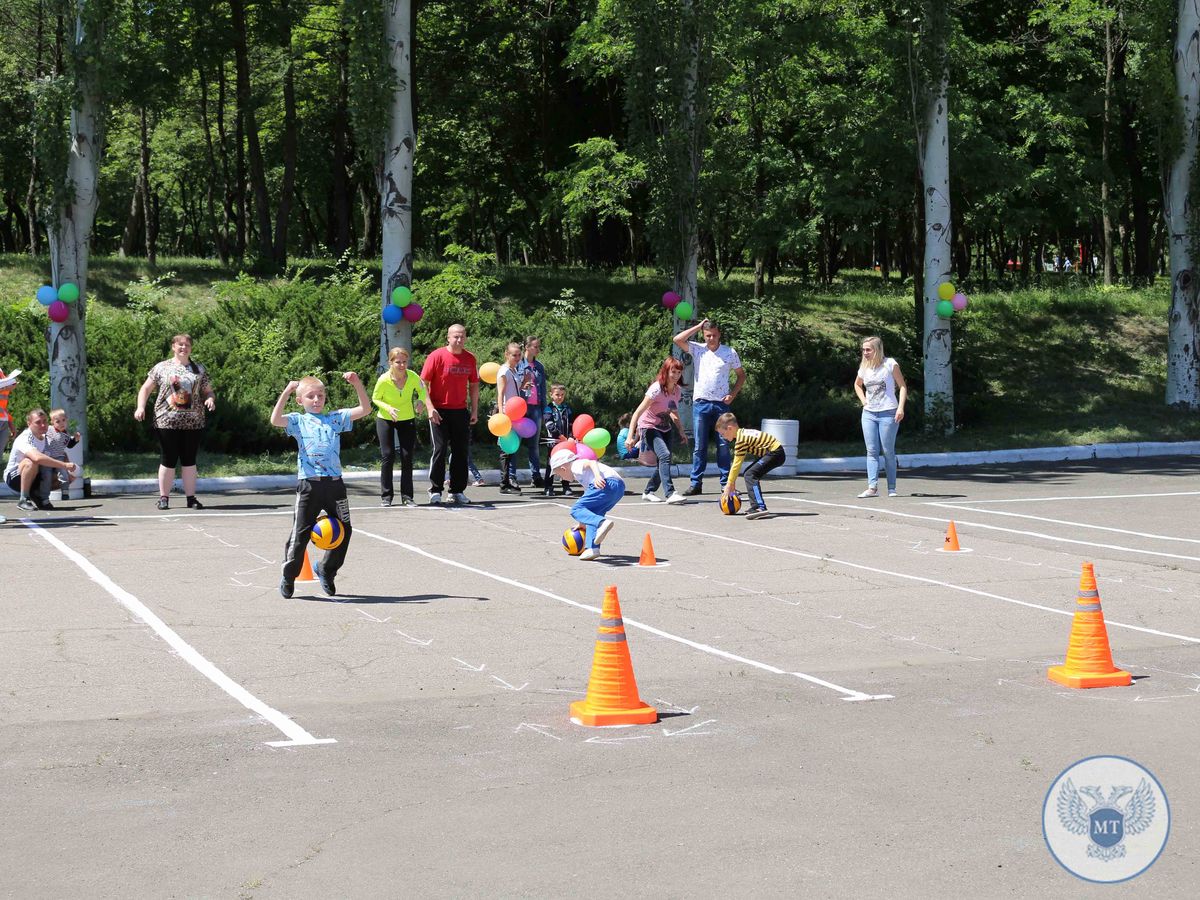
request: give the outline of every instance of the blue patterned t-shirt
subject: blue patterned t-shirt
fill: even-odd
[[[340,477],[342,473],[340,461],[340,433],[352,430],[352,421],[349,410],[344,409],[320,414],[302,413],[290,413],[286,415],[287,422],[285,433],[297,439],[298,448],[298,477],[302,479],[322,477]]]

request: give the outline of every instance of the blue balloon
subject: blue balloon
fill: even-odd
[[[58,299],[58,292],[52,285],[44,285],[39,287],[36,293],[36,297],[39,303],[47,307],[53,303]]]
[[[389,324],[395,324],[401,321],[403,316],[403,312],[401,308],[392,304],[389,304],[383,308],[382,315],[383,320]]]

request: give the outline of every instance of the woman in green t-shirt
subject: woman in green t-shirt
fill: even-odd
[[[402,347],[395,347],[389,351],[389,369],[378,378],[372,394],[372,402],[378,409],[376,424],[381,456],[381,506],[392,507],[394,497],[393,468],[398,445],[401,465],[401,505],[412,505],[414,496],[412,469],[416,414],[425,412],[423,404],[428,403],[426,389],[418,374],[408,368],[409,351]]]

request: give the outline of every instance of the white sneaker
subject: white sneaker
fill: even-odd
[[[469,498],[463,492],[457,492],[452,495],[453,501],[455,504],[464,505],[468,505],[470,502]]]
[[[642,500],[653,503],[659,503],[663,501],[658,495],[650,492],[646,492],[642,494]]]
[[[870,487],[858,495],[857,495],[859,499],[877,498],[878,492],[876,488]]]
[[[583,550],[579,558],[582,560],[593,560],[598,558],[599,554],[597,550],[589,547]]]
[[[598,547],[612,529],[615,523],[611,520],[605,519],[596,529],[594,544]]]
[[[894,498],[899,496],[897,491],[893,489],[888,489],[888,498]]]
[[[442,494],[437,492],[431,492],[429,496],[429,505],[440,505],[442,502]]]
[[[666,500],[666,503],[671,504],[679,504],[687,502],[687,499],[682,492],[676,491],[671,494]]]

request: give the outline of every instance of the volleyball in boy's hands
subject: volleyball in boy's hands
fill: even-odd
[[[574,526],[563,531],[562,544],[567,553],[572,556],[578,556],[584,550],[586,537],[584,529],[579,526]]]
[[[345,530],[340,520],[332,519],[327,516],[321,516],[313,526],[311,530],[311,541],[318,549],[327,551],[337,548],[345,538]]]
[[[721,511],[726,515],[736,515],[741,507],[741,501],[740,496],[736,493],[732,493],[727,495],[722,495],[720,502]]]

